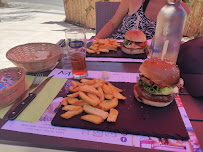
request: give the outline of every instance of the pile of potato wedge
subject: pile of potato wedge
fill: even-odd
[[[90,53],[95,53],[100,54],[102,52],[109,53],[110,50],[115,51],[117,51],[117,48],[122,46],[119,44],[121,43],[117,43],[119,42],[115,39],[109,39],[111,38],[105,39],[99,39],[95,38],[96,41],[92,42],[92,44],[88,49],[87,47],[87,52]]]
[[[61,104],[65,106],[61,109],[65,111],[67,111],[61,115],[62,118],[69,119],[76,115],[81,114],[83,111],[88,114],[81,116],[82,120],[90,122],[96,124],[100,124],[106,120],[108,121],[106,122],[116,122],[118,115],[118,111],[115,109],[119,103],[118,99],[119,99],[123,100],[127,98],[120,93],[124,90],[122,90],[116,87],[109,82],[108,82],[103,79],[100,78],[96,79],[91,79],[93,80],[86,79],[82,79],[79,81],[81,82],[72,80],[72,82],[71,80],[72,86],[69,87],[69,91],[72,92],[65,97],[61,103]]]

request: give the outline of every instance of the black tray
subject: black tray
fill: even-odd
[[[110,58],[124,58],[139,59],[146,59],[147,57],[147,53],[137,54],[127,54],[122,51],[120,47],[118,47],[117,51],[114,51],[110,50],[109,53],[101,52],[100,54],[92,53],[88,53],[87,51],[86,56],[87,57],[95,57]],[[92,42],[90,42],[87,44],[87,48],[89,48],[91,46]]]
[[[52,121],[51,124],[55,126],[67,127],[94,130],[113,132],[119,133],[139,135],[150,136],[161,138],[169,138],[183,140],[188,140],[189,138],[188,134],[181,117],[177,106],[175,100],[168,106],[163,108],[159,108],[148,106],[137,101],[135,97],[134,98],[133,88],[135,84],[131,83],[125,83],[117,82],[112,84],[124,90],[123,91],[122,94],[128,98],[125,101],[121,100],[116,108],[119,112],[118,118],[116,123],[110,123],[106,121],[99,125],[92,124],[92,123],[81,120],[80,117],[85,114],[85,112],[72,118],[67,120],[59,116],[66,111],[62,110],[61,106]]]

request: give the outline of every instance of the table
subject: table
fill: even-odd
[[[104,143],[87,141],[73,139],[48,136],[17,132],[13,131],[3,130],[0,129],[0,143],[3,144],[19,145],[24,146],[36,147],[52,149],[64,150],[79,151],[89,151],[87,152],[96,151],[141,151],[139,152],[146,151],[156,151],[158,150],[144,149],[134,147],[118,145]],[[184,106],[192,125],[200,144],[203,150],[203,98],[194,98],[189,95],[179,95],[182,101]],[[115,72],[121,72],[134,73],[132,72],[139,73],[138,69],[141,63],[123,63],[101,62],[87,62],[87,66],[88,70],[97,71],[103,71],[103,70]],[[0,120],[0,128],[7,122],[5,120]],[[52,71],[48,71],[43,73],[47,75]],[[58,68],[62,67],[59,63]]]

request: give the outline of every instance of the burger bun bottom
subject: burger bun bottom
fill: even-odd
[[[134,87],[134,94],[137,100],[140,102],[144,103],[144,104],[156,107],[164,107],[169,105],[172,101],[168,102],[164,102],[156,101],[149,100],[143,97],[140,97],[136,89],[136,84]]]
[[[123,46],[121,48],[124,53],[129,54],[140,54],[145,53],[143,48],[139,48],[132,50],[127,48]]]

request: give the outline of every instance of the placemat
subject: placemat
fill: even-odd
[[[40,118],[50,104],[59,92],[67,80],[67,79],[56,78],[52,78],[39,93],[36,97],[23,111],[15,120],[17,120],[29,122],[36,123]],[[34,79],[34,76],[32,76],[26,75],[25,79],[26,83],[26,87],[27,87],[31,84]],[[4,118],[3,117],[10,108],[12,106],[9,106],[2,109],[0,109],[0,118]],[[43,81],[48,77],[43,77],[43,78],[42,82]],[[31,90],[30,92],[32,92]]]
[[[111,83],[124,91],[121,93],[128,98],[124,101],[121,100],[116,108],[119,112],[118,118],[116,123],[110,123],[106,121],[99,125],[92,124],[92,123],[81,120],[80,117],[85,114],[85,112],[72,118],[67,120],[60,117],[60,115],[66,111],[63,111],[61,106],[51,123],[52,125],[57,126],[65,127],[78,128],[92,130],[104,131],[122,133],[127,134],[131,134],[148,136],[152,136],[160,138],[169,138],[183,140],[188,140],[189,138],[188,134],[185,127],[181,117],[177,106],[175,101],[170,104],[169,106],[162,108],[151,107],[137,101],[135,97],[134,98],[133,88],[135,84],[134,83],[114,82]]]

